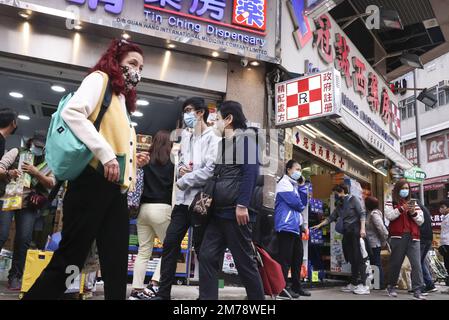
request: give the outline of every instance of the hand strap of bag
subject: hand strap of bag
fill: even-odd
[[[98,115],[94,123],[94,125],[97,131],[100,131],[100,127],[105,114],[109,107],[111,103],[112,99],[112,94],[113,92],[111,82],[108,76],[108,80],[106,88],[104,94],[101,107]],[[66,181],[57,181],[56,185],[53,187],[48,198],[48,203],[51,204],[56,197],[61,187],[64,183]]]

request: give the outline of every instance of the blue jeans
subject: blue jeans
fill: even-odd
[[[375,248],[371,248],[372,253],[373,254],[369,256],[371,266],[372,265],[378,266],[379,270],[380,284],[380,288],[383,289],[384,287],[384,277],[381,260],[381,247],[377,247]]]
[[[427,262],[426,261],[426,256],[432,245],[432,241],[426,240],[421,240],[420,246],[421,256],[421,262],[424,282],[427,288],[435,287],[434,286],[434,285],[432,277],[429,271]]]
[[[6,241],[8,240],[10,227],[14,215],[15,218],[16,230],[14,245],[12,264],[8,278],[11,279],[15,278],[22,279],[27,251],[32,240],[35,220],[37,216],[37,212],[35,210],[27,209],[21,209],[23,210],[4,212],[0,210],[0,250],[2,249]]]

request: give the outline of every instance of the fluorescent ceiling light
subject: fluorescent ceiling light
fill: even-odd
[[[64,92],[67,90],[63,87],[58,85],[54,85],[50,88],[54,91],[60,93]]]
[[[135,117],[143,117],[143,113],[139,111],[135,111],[135,112],[131,114]]]
[[[370,168],[374,171],[386,177],[387,175],[383,172],[378,169],[371,164],[366,161],[345,147],[317,129],[313,127],[310,125],[306,125],[308,129],[312,130],[312,132],[316,132],[316,133],[335,145],[346,152],[354,158],[358,160],[366,166]]]
[[[138,100],[137,100],[136,104],[139,106],[148,106],[150,104],[149,101],[148,101],[144,99],[140,99]]]
[[[18,118],[22,120],[29,121],[30,119],[30,117],[26,115],[18,115]]]
[[[22,93],[16,92],[10,92],[9,95],[14,98],[20,99],[24,97]]]

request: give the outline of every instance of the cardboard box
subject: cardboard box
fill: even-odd
[[[187,267],[186,263],[177,263],[176,273],[186,273],[187,271]]]

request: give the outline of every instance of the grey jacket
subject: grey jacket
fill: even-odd
[[[368,213],[366,223],[366,230],[367,238],[370,244],[371,248],[382,247],[385,243],[388,237],[388,231],[383,221],[382,211],[376,209]]]
[[[218,143],[221,139],[214,132],[212,128],[207,128],[200,136],[196,136],[187,129],[183,131],[182,135],[179,162],[177,169],[178,174],[182,165],[189,166],[189,164],[193,164],[193,170],[177,180],[176,185],[178,189],[176,191],[176,204],[190,206],[195,196],[213,175],[217,154]]]
[[[351,195],[347,195],[344,199],[345,204],[342,208],[338,208],[332,212],[330,216],[327,219],[329,223],[337,220],[340,214],[342,216],[345,231],[355,231],[355,228],[360,231],[360,224],[361,220],[366,220],[366,212],[357,198]]]

